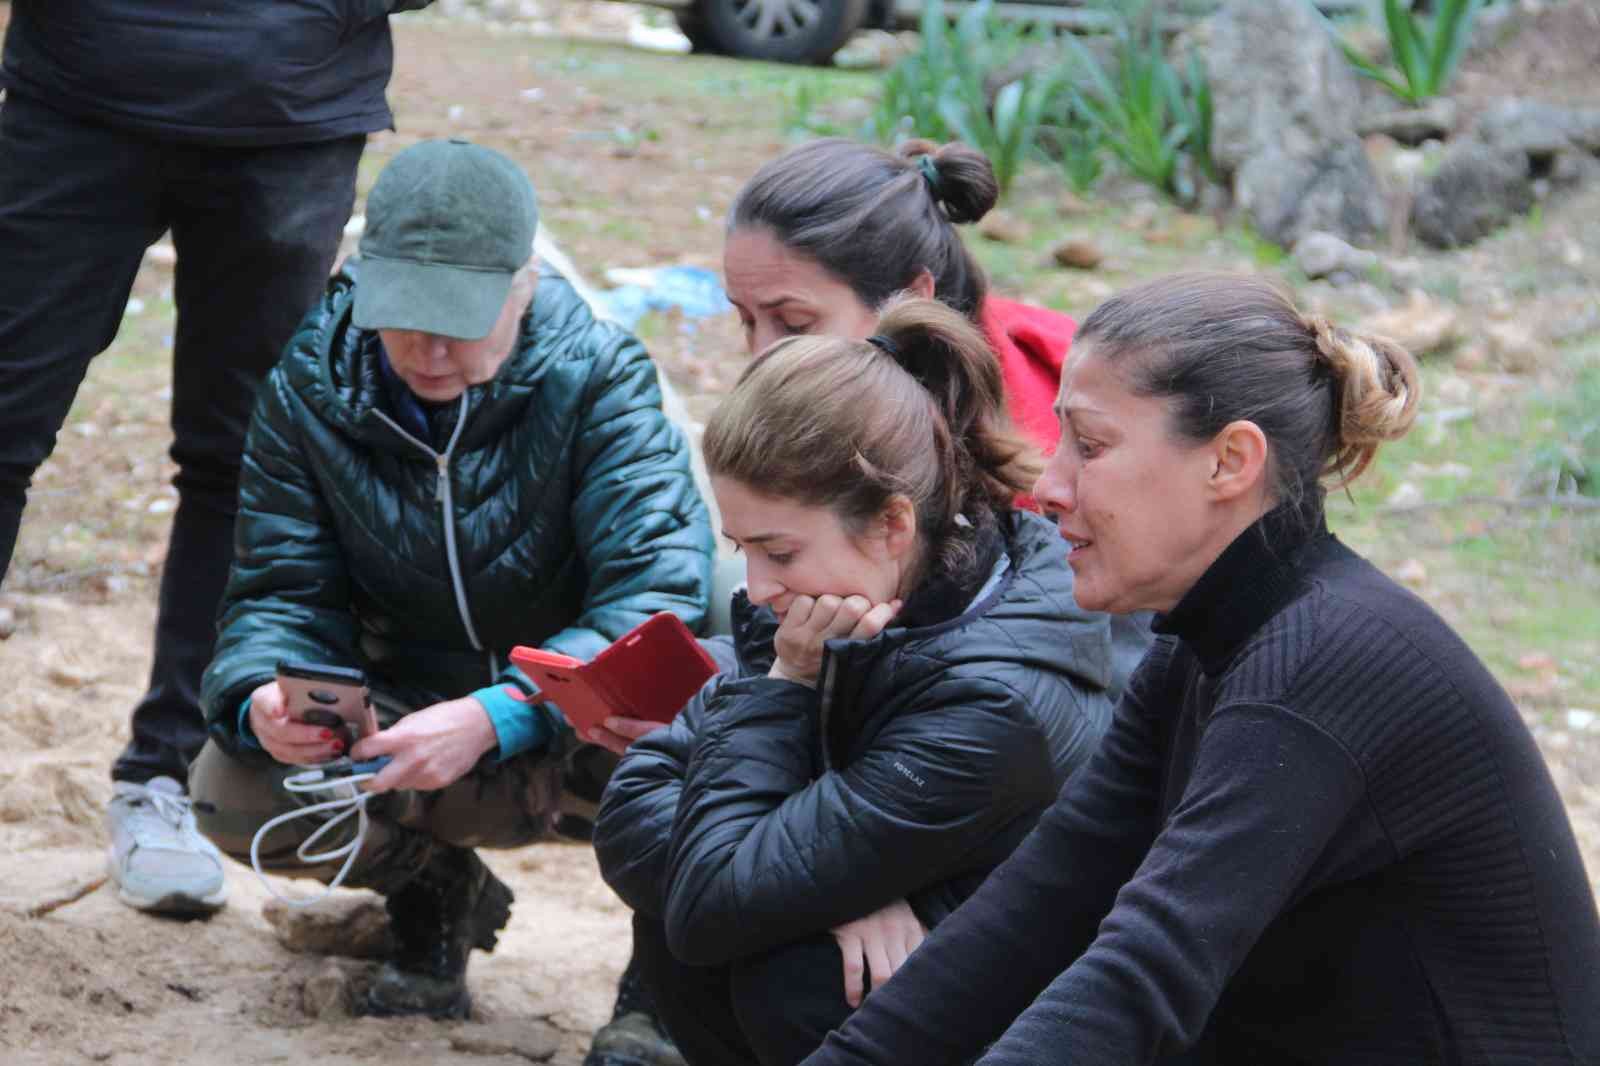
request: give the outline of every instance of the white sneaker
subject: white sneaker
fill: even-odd
[[[137,909],[170,914],[209,914],[224,906],[227,894],[221,854],[197,829],[189,797],[180,783],[162,775],[142,784],[115,781],[113,795],[105,816],[111,840],[107,865],[122,902]]]

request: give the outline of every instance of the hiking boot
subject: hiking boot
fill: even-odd
[[[654,1008],[635,962],[631,959],[621,978],[612,1020],[596,1032],[582,1066],[687,1066],[685,1059],[654,1015]]]
[[[386,1016],[423,1015],[440,1019],[464,1019],[470,1014],[471,1002],[465,979],[468,957],[473,947],[490,953],[496,945],[499,931],[508,922],[513,894],[469,848],[437,847],[422,870],[385,900],[397,946],[395,954],[381,968],[367,995],[367,1013]]]
[[[210,915],[225,905],[227,893],[221,854],[197,829],[191,804],[182,784],[169,777],[159,776],[141,784],[116,780],[105,818],[110,840],[107,869],[123,903],[144,911],[175,915]]]

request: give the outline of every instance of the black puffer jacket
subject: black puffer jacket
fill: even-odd
[[[1110,637],[1107,618],[1076,607],[1063,545],[1048,522],[1016,511],[1002,522],[1009,567],[997,587],[947,612],[944,621],[917,628],[892,627],[871,641],[830,641],[816,689],[768,678],[776,616],[740,597],[735,605],[737,668],[710,682],[672,725],[633,744],[605,792],[594,840],[604,878],[626,901],[644,914],[663,917],[672,952],[688,964],[717,965],[832,928],[904,897],[929,928],[951,913],[1020,842],[1072,772],[1087,760],[1109,724]]]
[[[240,146],[314,142],[390,128],[393,120],[384,96],[394,60],[387,14],[424,7],[432,0],[13,0],[0,84],[62,111],[169,140]]]

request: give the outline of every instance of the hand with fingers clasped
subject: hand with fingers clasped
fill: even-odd
[[[872,989],[880,987],[904,962],[909,955],[926,937],[926,930],[905,900],[897,900],[863,917],[831,929],[843,957],[845,998],[852,1008],[859,1007],[865,994],[865,978],[870,975]]]
[[[774,641],[776,657],[768,676],[812,687],[816,685],[826,642],[833,639],[867,640],[879,634],[901,609],[901,600],[874,604],[861,595],[846,596],[823,595],[818,597],[798,596],[791,603],[781,622]]]

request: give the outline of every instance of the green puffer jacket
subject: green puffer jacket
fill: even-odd
[[[691,477],[686,439],[663,415],[655,367],[637,339],[597,319],[562,276],[544,270],[513,352],[492,381],[429,413],[432,440],[419,440],[390,414],[377,337],[350,324],[359,262],[334,278],[322,303],[305,318],[261,390],[243,456],[234,566],[220,611],[216,656],[203,677],[202,698],[212,736],[235,756],[266,758],[239,737],[240,706],[254,688],[272,679],[279,659],[362,667],[375,686],[416,708],[502,682],[531,693],[533,685],[505,659],[511,646],[523,643],[587,659],[652,613],[671,610],[698,631],[707,613],[713,540],[706,509]],[[531,705],[517,745],[496,720],[505,756],[551,730],[544,710]],[[558,728],[551,754],[560,754],[573,740]]]

